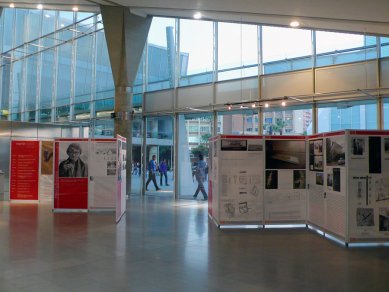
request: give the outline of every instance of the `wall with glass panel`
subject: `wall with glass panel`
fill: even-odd
[[[377,46],[376,48],[377,38],[374,36],[368,36],[364,35],[340,33],[320,31],[316,31],[316,66],[325,66],[373,59],[377,57]]]
[[[213,38],[214,33],[213,31],[214,23],[210,21],[204,21],[181,19],[179,20],[180,30],[179,28],[180,36],[179,34],[180,59],[179,86],[193,85],[196,84],[208,83],[213,81],[214,61],[214,43]]]
[[[258,111],[252,110],[238,110],[234,111],[217,112],[217,134],[244,135],[258,135],[259,133],[258,124],[259,126],[258,117]]]
[[[199,158],[199,154],[203,155],[205,161],[209,163],[209,147],[208,140],[213,134],[213,115],[209,113],[201,113],[197,114],[180,114],[178,118],[178,135],[179,139],[178,144],[178,170],[180,174],[178,184],[178,193],[180,198],[188,199],[192,199],[198,186],[198,183],[193,175]],[[205,190],[208,191],[207,181],[204,182]],[[199,197],[202,197],[201,192]]]
[[[219,22],[218,25],[218,80],[234,79],[239,78],[258,75],[258,31],[257,33],[258,26],[253,25]]]
[[[334,103],[322,104],[318,105],[318,132],[326,132],[347,129],[377,129],[377,103],[374,99],[369,101],[351,101]]]
[[[383,128],[387,130],[389,130],[389,98],[384,98],[383,107]]]
[[[268,135],[308,135],[312,134],[312,106],[287,106],[289,107],[272,108],[268,108],[263,111],[263,134]]]
[[[155,17],[150,28],[147,45],[141,58],[133,89],[134,94],[133,101],[135,107],[142,107],[143,92],[219,81],[257,75],[261,59],[264,74],[282,72],[352,62],[389,56],[389,38],[372,36],[244,24]],[[11,110],[10,117],[1,112],[1,118],[44,122],[109,118],[109,114],[114,108],[114,85],[101,15],[80,12],[16,9],[5,8],[0,19],[0,48],[3,53],[0,64],[1,96],[0,102],[1,110]],[[270,118],[273,129],[277,119],[287,124],[283,133],[309,133],[309,126],[303,125],[309,118],[311,112],[298,109],[279,110],[268,109],[264,111],[263,129],[257,129],[257,117],[251,117],[252,127],[248,116],[227,114],[222,118],[219,114],[219,123],[227,127],[227,116],[232,117],[230,130],[224,132],[251,134],[250,133],[270,132]],[[354,127],[377,127],[377,123],[370,122],[366,123],[345,123]],[[199,137],[189,137],[195,144]],[[332,125],[325,128],[336,128],[334,119]],[[263,48],[262,52],[258,51],[259,45]]]
[[[262,31],[263,61],[264,74],[266,74],[304,69],[313,68],[311,30],[298,29],[277,27],[263,26]]]

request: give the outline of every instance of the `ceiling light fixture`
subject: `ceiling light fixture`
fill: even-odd
[[[42,10],[43,9],[43,5],[42,4],[38,4],[37,7],[37,9]]]
[[[45,14],[46,19],[47,18],[48,18],[52,17],[48,14]]]
[[[256,108],[256,104],[254,102],[252,105],[252,108]]]
[[[14,3],[10,3],[9,6],[11,8],[15,8],[15,4]]]
[[[193,16],[194,19],[201,19],[202,18],[202,14],[200,12],[196,12]]]
[[[300,23],[297,21],[293,21],[291,22],[290,22],[289,26],[290,24],[290,26],[295,28],[300,26]]]
[[[76,6],[75,6],[71,9],[75,12],[76,12],[80,9]]]
[[[269,104],[267,103],[265,103],[265,108],[268,108],[269,106]]]
[[[282,101],[281,104],[284,108],[286,106],[286,102],[284,101]]]

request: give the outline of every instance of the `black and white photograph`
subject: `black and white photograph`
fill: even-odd
[[[381,137],[369,137],[369,173],[381,173],[382,169],[381,162]]]
[[[344,166],[345,164],[345,149],[344,144],[345,142],[344,137],[331,137],[326,139],[326,164],[329,166]]]
[[[222,139],[221,142],[221,151],[247,151],[247,140],[232,140]]]
[[[357,208],[356,212],[357,226],[358,227],[363,227],[374,226],[374,209],[372,208]]]
[[[309,141],[309,168],[312,172],[314,169],[314,141]]]
[[[351,143],[351,152],[353,156],[363,156],[365,153],[365,139],[363,138],[352,138]]]
[[[107,161],[107,176],[116,175],[116,161]]]
[[[314,155],[323,155],[323,141],[324,140],[321,139],[313,141],[314,143]]]
[[[60,161],[58,170],[59,172],[59,177],[77,178],[84,177],[88,177],[88,163],[87,165],[88,157],[88,146],[87,142],[61,142],[59,145],[59,159]]]
[[[380,208],[379,209],[379,231],[389,231],[389,207],[382,207]]]
[[[286,140],[266,140],[266,169],[306,169],[305,140],[300,141],[298,140],[294,141]]]
[[[333,190],[339,192],[341,191],[341,177],[340,168],[333,168]]]
[[[306,171],[304,170],[294,170],[293,173],[293,189],[305,189],[306,187]]]
[[[385,155],[389,155],[389,138],[384,138],[384,149]]]
[[[278,171],[276,170],[266,170],[266,186],[265,184],[266,189],[278,189]]]
[[[314,165],[313,170],[319,171],[323,171],[323,156],[315,156],[314,159]]]
[[[317,172],[316,175],[316,185],[323,185],[324,181],[324,177],[323,179],[324,173],[322,172]]]
[[[333,182],[333,174],[331,173],[327,173],[327,187],[331,188],[332,190]]]
[[[323,141],[324,140],[321,139],[317,140],[311,140],[309,143],[309,166],[310,170],[315,171],[322,171],[323,169],[324,164],[323,159]]]
[[[263,144],[257,143],[253,143],[258,141],[252,141],[248,140],[249,144],[248,142],[248,151],[263,151]]]

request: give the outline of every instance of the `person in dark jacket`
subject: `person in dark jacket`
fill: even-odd
[[[165,177],[165,185],[168,186],[169,186],[168,182],[167,173],[168,169],[167,166],[166,159],[162,159],[164,160],[160,163],[159,167],[160,175],[160,186],[162,186],[162,181],[164,175]]]
[[[156,159],[156,155],[152,155],[152,159],[149,161],[148,168],[148,179],[146,183],[146,191],[148,191],[148,186],[151,181],[153,181],[154,186],[157,191],[161,189],[157,186],[156,178],[157,164]]]
[[[196,199],[199,192],[201,191],[205,200],[209,199],[208,198],[207,194],[204,187],[204,183],[206,176],[206,171],[207,165],[205,161],[203,159],[203,155],[201,154],[199,154],[199,160],[197,163],[196,169],[194,174],[198,183],[198,186],[194,195],[193,196],[194,199]]]

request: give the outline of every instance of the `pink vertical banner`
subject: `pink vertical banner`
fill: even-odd
[[[54,198],[54,209],[70,209],[81,210],[88,209],[88,139],[57,139],[55,142],[55,160],[54,171],[55,175]]]
[[[116,206],[116,222],[118,223],[126,211],[126,154],[127,156],[126,150],[127,146],[126,142],[126,138],[125,138],[117,134],[117,183]]]
[[[15,140],[11,142],[11,160],[10,183],[10,200],[38,200],[39,192],[39,145],[39,141],[23,141]]]

